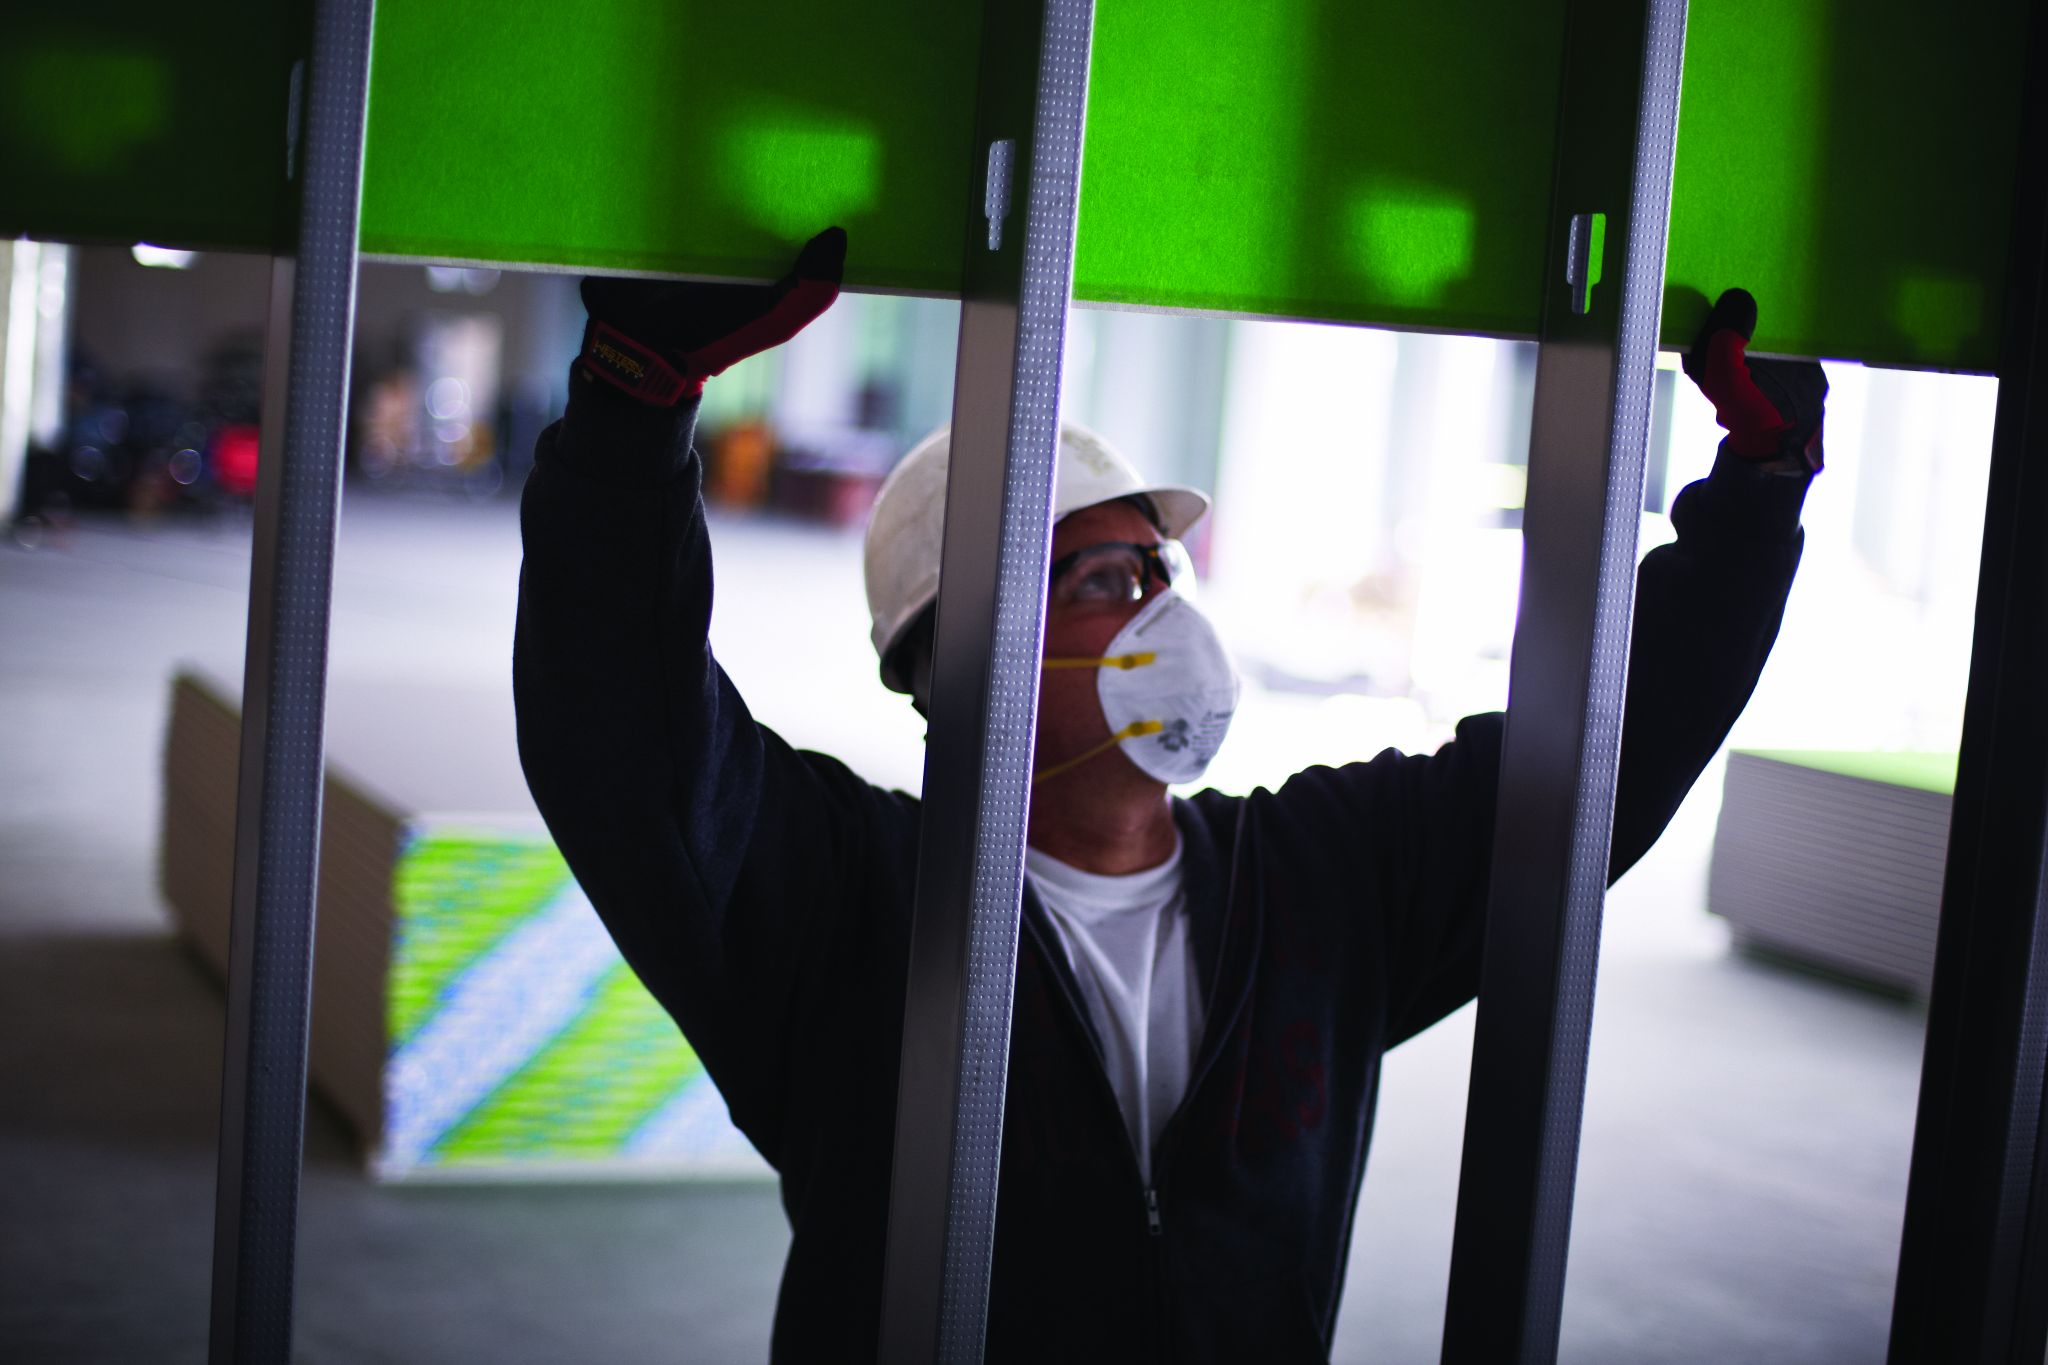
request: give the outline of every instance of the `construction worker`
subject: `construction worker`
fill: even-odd
[[[1384,1052],[1475,996],[1504,718],[1472,716],[1438,752],[1311,769],[1249,797],[1170,797],[1167,785],[1197,779],[1236,703],[1237,681],[1216,634],[1177,588],[1185,571],[1173,544],[1208,508],[1199,492],[1148,483],[1102,442],[1070,427],[1060,439],[1036,755],[987,1337],[990,1360],[1308,1361],[1327,1358]],[[871,785],[830,757],[795,750],[755,720],[707,648],[713,579],[692,429],[701,384],[729,363],[791,337],[836,295],[846,240],[834,229],[809,243],[790,276],[772,288],[586,280],[587,329],[564,419],[542,436],[521,512],[525,547],[515,664],[521,756],[540,811],[627,960],[689,1038],[742,1130],[777,1172],[793,1235],[775,1318],[775,1360],[852,1361],[875,1353],[920,804]],[[1731,292],[1687,364],[1731,430],[1712,473],[1674,501],[1675,543],[1651,551],[1640,570],[1610,875],[1619,876],[1656,838],[1746,702],[1775,636],[1802,545],[1798,514],[1819,454],[1820,369],[1744,363],[1754,308]],[[884,683],[924,704],[947,446],[941,433],[909,454],[881,491],[867,542],[868,591]]]

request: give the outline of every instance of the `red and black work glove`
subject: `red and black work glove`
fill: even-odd
[[[1802,476],[1819,472],[1824,464],[1822,433],[1827,380],[1818,362],[1750,359],[1745,352],[1757,328],[1757,303],[1748,290],[1726,290],[1715,303],[1682,364],[1686,373],[1714,405],[1718,423],[1729,432],[1725,449],[1767,473]]]
[[[839,295],[848,238],[843,229],[832,226],[806,243],[788,276],[769,286],[653,281],[611,277],[586,277],[580,289],[589,320],[575,368],[652,406],[669,406],[698,397],[706,380],[740,360],[788,341],[827,309]]]

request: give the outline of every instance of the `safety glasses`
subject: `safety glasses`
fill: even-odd
[[[1155,580],[1161,589],[1174,588],[1189,596],[1194,582],[1192,564],[1182,543],[1169,539],[1150,544],[1131,542],[1102,542],[1078,549],[1051,563],[1048,576],[1050,602],[1063,605],[1123,605],[1142,601]]]

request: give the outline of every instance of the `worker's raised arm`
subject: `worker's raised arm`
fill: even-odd
[[[542,436],[522,503],[523,562],[514,668],[521,759],[537,804],[569,864],[633,968],[689,1035],[743,1127],[773,1157],[773,1077],[762,1060],[779,1047],[780,1009],[803,957],[790,942],[816,932],[830,897],[802,879],[829,877],[862,843],[870,805],[886,799],[828,761],[797,754],[755,721],[708,647],[713,575],[701,494],[702,465],[690,446],[699,390],[707,376],[795,334],[836,296],[845,240],[835,229],[810,243],[792,275],[773,288],[586,280],[583,294],[590,316],[565,418]]]
[[[1803,544],[1800,513],[1811,476],[1820,468],[1820,431],[1826,384],[1818,364],[1745,360],[1756,306],[1743,291],[1730,291],[1717,306],[1686,364],[1729,431],[1710,475],[1684,488],[1671,508],[1676,540],[1645,555],[1638,573],[1610,859],[1610,882],[1635,864],[1659,836],[1747,704],[1776,638]],[[1413,1034],[1471,998],[1476,990],[1505,718],[1495,714],[1467,718],[1454,741],[1430,756],[1386,755],[1370,764],[1306,772],[1281,791],[1282,799],[1325,807],[1329,841],[1339,843],[1342,828],[1358,829],[1357,856],[1372,864],[1340,873],[1354,883],[1386,886],[1391,893],[1364,952],[1390,965],[1391,1042]]]
[[[1715,405],[1718,422],[1728,431],[1710,476],[1683,489],[1670,510],[1677,540],[1649,552],[1639,570],[1610,862],[1610,882],[1632,866],[1658,837],[1747,704],[1775,640],[1803,545],[1800,514],[1811,477],[1821,469],[1826,378],[1817,362],[1748,361],[1745,350],[1757,324],[1757,304],[1745,290],[1730,290],[1717,302],[1684,364],[1687,373]]]

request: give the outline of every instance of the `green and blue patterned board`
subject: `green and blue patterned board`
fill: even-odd
[[[674,1024],[627,967],[555,848],[545,837],[472,825],[428,825],[411,831],[399,860],[392,893],[396,915],[386,999],[388,1039],[383,1130],[374,1143],[373,1167],[382,1178],[591,1174],[763,1174],[767,1166],[731,1124],[723,1101]]]
[[[362,225],[365,251],[410,257],[760,278],[781,272],[794,242],[829,220],[850,227],[855,286],[946,293],[958,288],[970,194],[978,6],[946,0],[889,0],[866,6],[630,0],[599,6],[543,0],[382,0],[378,7]],[[1445,0],[1438,4],[1121,0],[1099,8],[1075,282],[1081,299],[1515,336],[1535,332],[1542,293],[1565,0]],[[1742,283],[1764,302],[1759,350],[1936,367],[1988,369],[1995,359],[2014,163],[2026,0],[1964,0],[1935,12],[1918,0],[1698,0],[1692,5],[1670,240],[1666,341],[1688,340],[1704,296]],[[303,34],[298,7],[221,2],[168,10],[111,0],[15,20],[0,56],[0,232],[268,250],[289,237],[281,217],[285,94]]]

